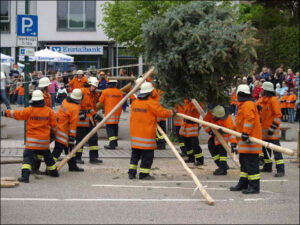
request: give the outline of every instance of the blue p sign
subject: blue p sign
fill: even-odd
[[[37,16],[29,15],[18,15],[17,22],[18,20],[17,27],[17,36],[31,36],[35,37],[38,36],[38,18]]]

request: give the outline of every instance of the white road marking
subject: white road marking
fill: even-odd
[[[90,185],[93,187],[105,187],[122,188],[144,188],[161,189],[180,189],[193,190],[196,188],[182,187],[176,187],[160,186],[144,186],[128,185],[109,185],[95,184]],[[225,188],[206,188],[204,189],[213,190],[228,190]]]
[[[1,201],[59,201],[78,202],[204,202],[207,200],[203,199],[81,199],[73,198],[67,199],[47,198],[49,199],[41,198],[1,198]],[[215,202],[224,202],[229,201],[226,199],[214,199]]]
[[[193,181],[189,181],[183,180],[185,181],[141,181],[138,183],[149,183],[147,184],[154,183],[193,183]],[[207,182],[205,183],[234,183],[239,181],[237,180],[216,180],[202,181],[204,180],[200,181],[203,183]],[[273,179],[275,180],[260,180],[260,182],[288,182],[288,180],[277,180]]]

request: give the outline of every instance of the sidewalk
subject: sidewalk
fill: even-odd
[[[115,150],[108,150],[104,149],[104,145],[109,141],[105,140],[98,141],[99,151],[99,158],[130,158],[131,152],[130,141],[126,140],[122,140],[118,141],[120,146]],[[1,157],[22,157],[23,153],[24,145],[24,140],[7,140],[1,139]],[[175,156],[168,146],[166,150],[155,150],[155,157],[160,158],[174,158]],[[295,154],[297,150],[297,142],[281,142],[281,146],[294,150]],[[209,152],[206,144],[201,145],[205,158],[212,158]],[[83,157],[88,157],[88,146],[85,146],[84,149]],[[285,155],[284,158],[296,158],[296,154],[293,157]],[[52,150],[54,147],[54,142],[52,142],[50,146]],[[175,145],[177,149],[179,149],[179,145]]]

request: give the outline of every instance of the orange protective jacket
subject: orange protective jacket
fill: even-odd
[[[184,119],[183,118],[176,115],[175,115],[173,119],[174,125],[175,126],[181,126],[182,123]],[[182,105],[178,105],[176,108],[177,113],[184,113],[184,109]]]
[[[122,100],[123,96],[122,92],[118,89],[115,87],[111,88],[104,89],[99,100],[99,102],[104,104],[105,114],[105,116]],[[122,110],[122,107],[119,107],[116,111],[106,122],[106,124],[117,124],[119,123]]]
[[[235,126],[232,118],[229,114],[223,121],[222,119],[216,120],[213,117],[212,113],[209,111],[205,116],[203,119],[203,120],[226,128],[234,130],[235,128]],[[233,135],[226,133],[221,135],[223,136],[223,137],[226,142],[234,143],[238,143],[237,142],[236,138]],[[218,138],[216,137],[214,137],[214,142],[216,146],[220,145],[221,144]],[[203,125],[205,132],[209,134],[209,133],[211,130],[211,128],[207,126]]]
[[[181,136],[188,137],[198,137],[199,133],[199,127],[198,123],[197,123],[187,120],[184,119],[184,120],[181,125],[181,127],[179,133]],[[188,100],[184,100],[183,114],[199,119],[200,115],[200,114],[192,102]]]
[[[69,83],[69,85],[72,89],[72,90],[76,88],[83,88],[85,83],[89,82],[88,81],[86,77],[82,77],[80,80],[76,77],[77,78],[73,78]]]
[[[261,109],[259,113],[260,114],[262,130],[262,139],[265,140],[278,140],[280,137],[280,124],[282,113],[281,114],[281,109],[279,101],[274,95],[273,97],[265,97],[261,98],[259,102],[255,103],[260,105]],[[268,135],[268,130],[270,129],[274,131],[273,135]],[[277,124],[277,128],[275,129],[274,129],[270,126],[274,123],[274,124]]]
[[[45,104],[45,106],[47,106],[51,108],[52,108],[52,102],[51,95],[48,93],[44,94],[46,93],[43,93]]]
[[[256,105],[253,101],[246,101],[244,102],[238,102],[238,110],[236,118],[236,131],[240,132],[241,133],[243,132],[248,134],[249,136],[259,138],[257,139],[262,139],[262,133],[259,115]],[[258,154],[262,152],[262,146],[258,144],[250,142],[250,143],[245,142],[240,138],[238,138],[238,151],[239,153],[243,153]]]
[[[160,95],[164,92],[159,89],[157,89],[155,88],[152,93],[152,98],[157,101],[160,102]],[[164,121],[166,121],[166,118],[161,117],[157,117],[157,122]]]
[[[77,126],[80,127],[89,127],[89,123],[91,120],[91,123],[95,125],[95,123],[93,119],[93,115],[95,115],[97,110],[96,109],[96,105],[98,101],[99,97],[99,93],[90,91],[89,88],[81,88],[82,93],[84,97],[83,98],[80,105],[80,111],[86,113],[86,119],[84,120],[78,120],[78,122]]]
[[[133,102],[131,106],[130,125],[131,147],[144,150],[154,150],[156,147],[156,137],[157,117],[162,117],[167,118],[171,117],[171,111],[164,108],[160,105],[158,101],[153,100],[152,97],[144,100],[137,99]]]
[[[231,97],[231,104],[234,105],[232,104],[236,105],[237,103],[237,95],[235,91],[233,91]]]
[[[287,104],[287,108],[295,108],[295,104],[297,99],[297,96],[294,94],[290,95],[289,94],[287,101],[288,101]]]
[[[55,133],[57,129],[57,123],[54,111],[50,108],[46,106],[40,107],[34,107],[30,106],[25,108],[21,110],[6,110],[6,116],[13,118],[17,120],[27,120],[26,127],[26,141],[25,148],[33,150],[49,150],[50,146],[50,130]]]
[[[79,119],[80,105],[78,104],[69,102],[65,99],[56,114],[57,122],[58,122],[56,135],[55,137],[55,141],[59,142],[67,147],[68,147],[69,143],[69,137],[71,136],[75,138],[76,134],[77,124]]]
[[[280,101],[281,103],[281,108],[288,108],[288,103],[289,99],[288,101],[289,97],[288,95],[283,95],[285,96],[282,96]]]
[[[24,87],[20,86],[16,88],[16,91],[18,91],[18,95],[21,96],[25,95],[24,94],[24,90],[25,92]]]

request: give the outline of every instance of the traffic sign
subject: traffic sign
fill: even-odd
[[[24,56],[34,56],[35,53],[35,49],[33,48],[20,48],[19,51],[19,55]]]
[[[37,45],[37,37],[31,37],[21,36],[17,36],[17,46],[24,47],[36,47]]]
[[[37,37],[38,35],[38,16],[32,15],[18,15],[17,20],[17,36],[26,36]]]

